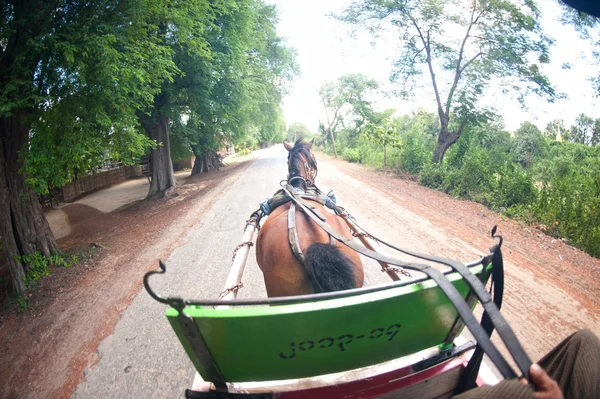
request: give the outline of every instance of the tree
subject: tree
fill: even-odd
[[[171,159],[170,148],[169,130],[172,120],[179,118],[187,110],[188,102],[185,96],[187,92],[181,83],[188,79],[185,62],[191,58],[201,65],[210,59],[211,53],[204,33],[211,30],[214,25],[215,17],[221,7],[227,7],[227,2],[212,3],[207,0],[178,0],[171,2],[161,2],[158,12],[148,29],[148,35],[169,50],[171,57],[169,61],[175,64],[180,72],[175,76],[165,76],[159,93],[155,94],[151,105],[138,114],[140,123],[150,138],[158,144],[152,151],[150,157],[150,162],[152,166],[152,176],[147,198],[161,198],[165,196],[172,196],[176,194],[176,182]]]
[[[368,123],[365,128],[366,136],[369,140],[383,147],[383,167],[387,167],[387,150],[388,146],[399,146],[400,141],[392,116],[396,110],[394,109],[390,109],[383,112],[375,113],[372,114]]]
[[[513,152],[517,160],[522,166],[527,167],[531,165],[534,156],[538,155],[543,151],[544,140],[541,131],[536,126],[529,122],[523,122],[519,128],[514,133]]]
[[[304,124],[299,122],[295,122],[288,127],[287,132],[287,140],[293,142],[294,142],[298,139],[309,139],[313,134],[309,128]]]
[[[426,70],[435,97],[440,125],[437,143],[433,156],[434,162],[441,162],[447,149],[459,139],[466,126],[487,118],[488,111],[480,108],[478,102],[493,77],[500,78],[506,91],[513,88],[522,103],[527,94],[534,93],[552,100],[555,96],[554,90],[545,75],[541,72],[539,64],[549,63],[548,50],[551,40],[541,32],[539,23],[540,12],[533,0],[525,2],[521,7],[508,0],[458,0],[450,2],[439,0],[423,1],[413,0],[393,1],[367,0],[354,2],[336,18],[351,25],[355,31],[364,27],[375,36],[388,28],[395,30],[399,38],[399,53],[391,79],[404,85],[406,94],[409,85]],[[530,62],[532,55],[536,55],[536,62]]]
[[[600,140],[600,119],[594,119],[584,114],[580,114],[576,119],[574,125],[572,125],[565,138],[569,141],[585,145],[593,146],[597,145]]]
[[[212,26],[202,34],[210,51],[210,57],[187,52],[176,52],[176,63],[184,73],[173,82],[174,104],[181,104],[179,111],[188,117],[187,124],[172,122],[174,130],[179,129],[178,137],[183,138],[196,157],[192,175],[219,168],[220,164],[216,151],[226,142],[236,142],[255,131],[259,141],[282,140],[285,128],[280,103],[285,86],[297,72],[294,52],[286,46],[276,32],[277,15],[275,7],[266,5],[261,0],[234,1],[222,2],[220,8],[215,8]],[[175,115],[176,120],[182,116]]]
[[[554,120],[549,122],[546,127],[543,133],[544,136],[553,140],[561,141],[564,137],[567,132],[563,120]]]
[[[561,19],[563,24],[573,26],[575,30],[579,33],[581,39],[587,41],[594,50],[591,53],[595,60],[596,64],[600,64],[600,40],[598,40],[598,35],[600,32],[600,18],[577,10],[559,0],[559,4],[561,4],[563,11]],[[589,78],[592,83],[592,86],[597,96],[600,96],[600,72],[596,75]],[[581,2],[572,2],[574,3],[578,3],[579,8],[585,8],[585,4]]]
[[[335,138],[338,126],[344,123],[344,107],[350,108],[348,117],[354,117],[353,123],[355,132],[359,131],[362,127],[373,114],[372,103],[367,98],[369,94],[377,90],[379,86],[375,80],[369,78],[362,74],[352,74],[339,77],[336,82],[327,82],[320,88],[319,93],[326,112],[328,125],[326,131],[330,137],[334,151],[334,154],[337,158],[337,151],[335,145]]]
[[[21,294],[25,291],[24,278],[30,267],[24,260],[28,254],[39,252],[46,257],[59,250],[32,186],[35,161],[25,168],[25,161],[30,159],[30,149],[62,143],[61,150],[69,160],[85,159],[74,165],[84,167],[97,154],[99,141],[114,141],[123,134],[135,136],[135,115],[157,91],[159,77],[171,76],[174,70],[162,47],[148,35],[147,28],[158,6],[151,0],[137,0],[121,1],[101,0],[93,2],[28,0],[2,3],[2,22],[0,26],[0,154],[0,230],[14,289]],[[70,172],[65,167],[54,169],[57,179],[67,179]],[[65,147],[66,143],[82,144]]]

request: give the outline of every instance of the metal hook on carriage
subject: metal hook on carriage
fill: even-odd
[[[164,274],[166,271],[166,264],[161,260],[159,260],[159,265],[160,269],[150,271],[145,274],[143,278],[143,283],[146,290],[151,297],[157,301],[166,304],[170,304],[174,301],[162,297],[156,294],[151,288],[149,284],[149,277],[154,274]]]
[[[502,247],[501,246],[503,242],[503,238],[501,234],[496,234],[497,230],[497,225],[494,225],[491,231],[491,237],[494,238],[499,238],[498,247]]]
[[[494,226],[491,231],[491,237],[494,238],[498,239],[498,243],[490,247],[490,253],[492,256],[492,260],[491,258],[492,263],[501,264],[503,263],[502,258],[501,251],[501,247],[503,242],[503,238],[501,234],[496,234],[497,232],[497,225],[494,225]]]

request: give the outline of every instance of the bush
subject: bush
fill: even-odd
[[[361,161],[360,153],[359,149],[355,148],[345,148],[343,152],[342,156],[346,161],[356,163],[360,163]]]
[[[435,164],[427,164],[423,169],[420,174],[419,179],[420,184],[437,190],[446,191],[447,185],[446,183],[447,179],[447,173],[443,165]]]
[[[540,222],[545,225],[548,233],[555,236],[567,238],[571,244],[580,248],[594,256],[600,256],[600,160],[593,148],[587,152],[587,157],[577,162],[566,156],[560,156],[546,162],[540,169],[540,178],[542,186],[535,209],[536,215]]]
[[[507,170],[503,173],[498,175],[495,189],[493,191],[493,196],[491,199],[491,203],[495,209],[512,207],[516,205],[531,205],[535,203],[537,199],[538,190],[534,186],[531,176],[523,171],[516,168],[507,167]]]
[[[351,149],[350,156],[354,159],[358,159],[357,163],[358,162],[368,165],[377,167],[381,167],[383,163],[383,150],[381,146],[363,138],[358,141],[358,146]],[[347,151],[348,149],[344,150]]]
[[[543,137],[534,125],[525,123],[516,131],[514,137],[504,130],[501,124],[484,124],[466,129],[458,142],[449,149],[441,166],[431,163],[433,148],[436,129],[430,129],[428,134],[418,123],[418,118],[407,116],[398,119],[396,128],[398,141],[397,145],[387,147],[387,164],[413,175],[418,175],[420,184],[460,197],[476,201],[530,224],[540,223],[546,232],[557,237],[565,238],[572,244],[595,256],[600,257],[600,146],[592,147],[574,143],[552,141]],[[381,145],[369,141],[362,135],[355,132],[345,131],[340,133],[339,150],[345,160],[381,167],[383,163],[383,149]]]
[[[399,169],[414,175],[418,174],[426,165],[430,163],[432,151],[425,144],[425,137],[421,134],[417,134],[412,132],[408,132],[402,136],[401,153],[400,159],[398,165]]]
[[[475,149],[466,155],[462,168],[453,170],[455,173],[450,174],[452,188],[450,192],[455,196],[475,200],[482,202],[487,203],[487,195],[491,190],[492,174],[489,169],[487,152],[481,149]]]
[[[506,209],[506,215],[511,218],[515,219],[520,220],[526,224],[531,225],[537,222],[537,218],[534,211],[531,205],[520,204],[516,204]]]
[[[21,265],[25,264],[29,268],[23,280],[26,287],[29,287],[44,276],[50,274],[50,265],[58,266],[69,267],[73,264],[76,264],[78,259],[77,255],[66,256],[56,253],[49,256],[44,256],[39,250],[34,252],[20,256],[15,256],[15,260]]]

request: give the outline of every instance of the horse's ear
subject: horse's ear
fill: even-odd
[[[314,136],[313,139],[308,143],[307,148],[310,150],[314,144],[315,140]]]
[[[284,140],[283,144],[287,151],[290,151],[292,148],[292,146],[288,143],[285,141]]]

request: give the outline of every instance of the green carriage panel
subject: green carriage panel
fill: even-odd
[[[226,381],[237,382],[278,380],[307,377],[355,369],[399,358],[444,343],[454,326],[458,316],[456,310],[433,280],[420,282],[369,293],[361,293],[348,297],[296,304],[244,307],[216,308],[189,306],[183,310],[196,323],[216,364]],[[169,321],[201,376],[210,379],[195,356],[181,328],[177,310],[171,308],[166,311]],[[468,286],[456,272],[447,276],[465,299],[470,293]],[[470,271],[486,282],[492,267],[472,266]]]

